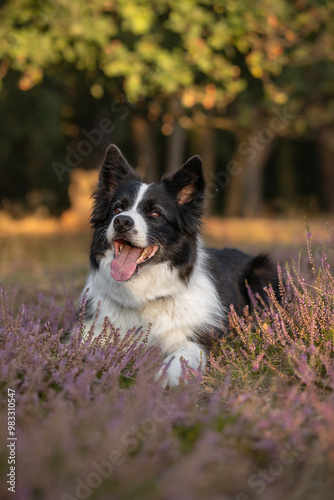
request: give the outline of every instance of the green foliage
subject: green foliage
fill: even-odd
[[[88,74],[90,79],[101,84],[107,80],[121,77],[128,98],[134,102],[159,92],[165,97],[177,93],[186,109],[200,103],[207,109],[226,106],[248,88],[248,104],[252,102],[257,79],[261,82],[259,97],[265,112],[266,101],[280,105],[290,102],[298,109],[305,107],[311,94],[318,110],[316,124],[313,112],[311,120],[306,113],[304,127],[330,121],[334,113],[325,113],[326,104],[333,108],[334,97],[332,87],[329,83],[333,77],[332,62],[334,3],[314,0],[291,3],[286,0],[262,0],[255,3],[249,0],[228,1],[212,0],[160,0],[154,3],[143,0],[118,0],[74,1],[52,0],[48,2],[26,0],[6,1],[1,8],[0,51],[4,75],[8,67],[20,72],[19,88],[26,90],[39,83],[45,74],[64,72],[64,63]],[[325,80],[321,87],[322,95],[315,96],[313,81],[320,82],[322,74]],[[299,123],[299,130],[303,130],[303,124]]]
[[[3,164],[11,167],[0,176],[0,196],[14,200],[47,188],[45,193],[38,197],[52,214],[58,214],[68,203],[66,182],[54,188],[55,172],[50,166],[54,161],[65,164],[66,146],[74,148],[80,140],[80,131],[94,129],[103,115],[118,115],[117,131],[112,136],[113,141],[139,144],[134,132],[129,138],[132,121],[137,113],[152,121],[150,132],[158,131],[163,115],[170,112],[175,123],[188,130],[209,126],[236,133],[236,144],[241,144],[243,135],[253,135],[254,129],[270,128],[271,119],[284,110],[293,118],[284,121],[274,133],[281,136],[315,138],[330,151],[334,151],[334,76],[333,59],[334,33],[334,1],[304,0],[293,2],[286,0],[156,0],[72,0],[8,0],[0,3],[0,112],[2,117],[0,147]],[[129,121],[121,120],[118,112],[110,113],[110,102],[125,103],[127,98]],[[100,161],[100,151],[96,151],[80,163],[80,168],[95,167]],[[19,176],[18,193],[13,192],[16,186],[10,177],[13,172]],[[168,122],[166,135],[172,134],[174,125]],[[163,149],[164,137],[160,136],[158,148]],[[333,205],[326,199],[323,204],[328,210]],[[34,105],[39,92],[42,96],[40,104]],[[220,144],[221,150],[226,151],[226,144]],[[325,159],[319,155],[318,160],[325,164]],[[150,156],[139,151],[141,158]],[[308,158],[309,164],[313,166],[313,158]],[[245,171],[249,163],[245,156]],[[161,173],[154,172],[157,179]]]

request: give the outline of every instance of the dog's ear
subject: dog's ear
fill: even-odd
[[[179,206],[180,205],[189,205],[195,202],[199,202],[203,201],[205,187],[205,183],[202,166],[202,162],[200,156],[193,156],[185,163],[181,169],[176,172],[172,177],[164,177],[162,181],[166,188],[175,198]]]
[[[105,156],[100,171],[98,185],[96,190],[93,194],[94,203],[91,218],[91,222],[93,225],[104,220],[108,213],[110,202],[114,193],[118,186],[127,181],[131,180],[139,180],[139,178],[127,161],[119,149],[114,145],[110,145],[106,151]]]
[[[204,202],[205,183],[202,166],[202,162],[200,156],[193,156],[186,162],[180,170],[170,177],[163,177],[162,182],[166,189],[174,198],[178,205],[178,212],[180,219],[180,226],[181,230],[189,234],[195,234],[200,224],[200,218],[203,212]]]
[[[99,176],[99,182],[98,186],[112,193],[113,193],[120,184],[131,179],[138,179],[138,177],[121,152],[116,146],[112,144],[107,148]]]

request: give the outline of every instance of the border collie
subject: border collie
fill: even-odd
[[[204,247],[200,235],[201,217],[203,210],[205,185],[201,160],[198,156],[192,156],[175,175],[162,178],[161,183],[146,184],[142,182],[115,145],[111,145],[106,152],[99,176],[98,187],[93,195],[94,203],[91,220],[94,230],[90,253],[90,272],[83,294],[88,288],[85,315],[86,333],[94,325],[94,337],[102,331],[105,316],[122,335],[134,327],[142,327],[144,331],[151,325],[148,344],[160,347],[164,357],[164,367],[161,371],[161,383],[165,386],[177,385],[182,374],[181,358],[185,359],[192,369],[203,369],[213,333],[223,334],[228,324],[227,312],[231,303],[240,314],[249,300],[245,282],[256,292],[264,296],[263,287],[269,283],[275,284],[275,269],[265,255],[253,257],[234,249],[218,250]]]

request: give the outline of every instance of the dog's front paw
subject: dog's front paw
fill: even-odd
[[[156,376],[156,380],[158,380],[164,388],[168,386],[172,387],[178,385],[182,376],[182,358],[187,362],[189,367],[195,370],[204,370],[206,362],[206,357],[200,345],[191,342],[189,346],[181,348],[165,358],[163,365]]]
[[[182,374],[182,370],[181,361],[179,357],[176,358],[174,354],[167,357],[164,361],[163,365],[156,376],[156,380],[160,382],[163,388],[169,386],[171,387],[179,385],[179,382]]]

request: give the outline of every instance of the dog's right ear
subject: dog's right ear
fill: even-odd
[[[107,191],[113,193],[120,184],[131,179],[138,179],[138,177],[121,152],[116,146],[112,144],[107,148],[100,172],[98,187]]]
[[[139,178],[127,161],[119,149],[114,145],[110,145],[106,151],[99,175],[99,179],[97,188],[93,195],[94,203],[91,219],[92,224],[103,221],[106,217],[108,213],[110,202],[114,193],[118,186],[127,181],[131,180],[139,180]]]

